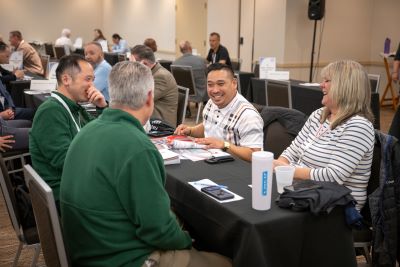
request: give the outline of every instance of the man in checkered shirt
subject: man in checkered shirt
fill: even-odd
[[[257,110],[241,95],[237,91],[237,81],[230,66],[223,64],[218,63],[208,66],[207,85],[207,92],[210,99],[205,106],[203,112],[203,122],[193,127],[182,124],[177,127],[175,134],[196,137],[195,142],[201,144],[207,145],[207,148],[219,148],[237,156],[245,160],[250,161],[252,152],[261,150],[263,147],[263,121]]]

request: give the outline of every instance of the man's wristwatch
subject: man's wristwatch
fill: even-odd
[[[224,152],[230,149],[230,143],[225,141],[224,140],[224,144],[222,149]]]

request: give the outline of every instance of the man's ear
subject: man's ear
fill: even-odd
[[[65,74],[65,73],[61,75],[61,80],[63,85],[66,86],[70,85],[70,84],[72,80],[71,76],[67,74]]]
[[[153,90],[149,90],[148,94],[147,92],[146,104],[147,106],[152,105],[153,105],[154,101]]]

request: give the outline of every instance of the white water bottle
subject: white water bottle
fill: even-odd
[[[272,167],[274,157],[273,153],[264,151],[258,151],[252,153],[252,208],[258,210],[269,210],[271,206],[271,199],[273,170]]]

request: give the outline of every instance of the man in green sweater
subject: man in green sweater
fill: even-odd
[[[147,136],[142,126],[151,116],[154,106],[153,100],[154,82],[150,69],[138,62],[120,62],[113,67],[109,77],[110,108],[106,109],[99,118],[91,122],[80,131],[72,142],[67,154],[61,181],[60,199],[63,230],[66,245],[73,266],[131,266],[135,267],[148,266],[177,266],[181,267],[192,266],[211,266],[220,267],[231,266],[230,260],[218,254],[202,252],[191,249],[191,239],[188,233],[182,231],[174,215],[170,210],[170,201],[164,187],[165,181],[165,171],[162,157]]]
[[[49,184],[53,191],[54,197],[58,207],[59,195],[59,190],[61,175],[66,154],[72,140],[79,130],[87,123],[93,119],[78,102],[90,102],[100,109],[107,106],[104,96],[93,86],[94,74],[92,66],[82,57],[78,55],[62,57],[56,70],[56,74],[58,85],[58,90],[50,95],[52,96],[40,106],[35,115],[29,137],[29,145],[33,166],[44,180]]]

